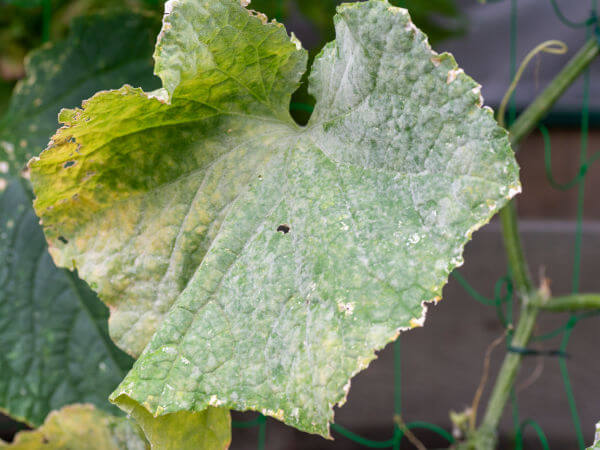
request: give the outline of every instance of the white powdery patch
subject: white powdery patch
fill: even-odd
[[[302,45],[300,40],[296,37],[296,35],[292,32],[290,37],[290,41],[294,44],[297,50],[301,50],[302,49]]]
[[[482,97],[481,90],[482,85],[478,85],[470,91],[477,95],[478,95],[478,101],[477,105],[480,107],[482,107],[484,102],[483,95]]]
[[[447,84],[449,84],[456,80],[457,76],[462,73],[464,73],[463,69],[459,68],[455,69],[453,69],[448,72],[447,81],[446,79]]]
[[[342,406],[347,402],[347,400],[351,386],[351,380],[354,376],[355,375],[354,373],[345,385],[344,385],[342,389],[344,393],[343,398],[339,401],[337,402],[337,406],[341,407]],[[331,405],[329,406],[333,407],[336,405]]]
[[[178,0],[169,0],[165,3],[164,8],[164,15],[166,16],[170,15],[174,8],[178,2]]]
[[[223,404],[224,403],[223,401],[218,399],[216,395],[212,395],[209,400],[209,402],[208,402],[210,406],[217,407]]]
[[[170,356],[177,354],[177,350],[174,347],[168,346],[162,348],[162,352]]]
[[[522,192],[522,186],[520,185],[516,185],[518,186],[511,186],[508,193],[508,198],[511,198],[518,194]]]
[[[406,24],[405,29],[408,31],[413,33],[417,33],[418,32],[418,28],[411,22],[413,21],[410,21]]]
[[[264,409],[261,411],[263,415],[270,416],[275,418],[281,421],[284,421],[284,412],[281,408],[276,411],[269,409]]]
[[[350,302],[346,303],[342,302],[338,302],[338,309],[340,312],[344,312],[346,316],[351,315],[353,314],[354,308],[354,304]]]
[[[408,239],[408,243],[413,245],[417,243],[421,240],[421,236],[417,233],[413,233]]]
[[[8,162],[4,161],[0,161],[0,173],[4,173],[4,174],[8,173],[9,169],[9,165]]]
[[[160,88],[145,94],[148,99],[156,99],[162,103],[166,103],[165,104],[169,102],[169,95],[166,89],[162,88]]]

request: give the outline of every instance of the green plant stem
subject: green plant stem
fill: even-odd
[[[513,348],[523,348],[527,346],[531,337],[541,304],[547,301],[543,292],[535,289],[531,280],[519,234],[515,202],[511,201],[500,213],[505,249],[517,292],[521,299],[521,311],[511,344]],[[564,92],[589,65],[599,53],[599,45],[596,39],[592,38],[584,45],[533,103],[519,116],[510,129],[511,144],[515,146],[534,129],[537,124],[547,113]],[[517,352],[508,352],[504,359],[493,388],[482,423],[478,428],[470,433],[466,442],[458,447],[481,450],[491,450],[495,448],[497,440],[497,428],[510,395],[523,355]]]
[[[510,201],[499,213],[502,227],[502,231],[505,249],[514,284],[515,289],[521,296],[528,295],[532,292],[533,287],[522,245],[518,227],[518,220],[515,201]]]
[[[496,445],[497,435],[496,431],[506,404],[511,392],[523,355],[517,352],[508,352],[503,362],[490,397],[482,423],[476,431],[471,434],[464,448],[481,450],[486,449],[494,449]],[[540,309],[536,306],[538,293],[531,297],[523,298],[518,324],[511,341],[512,348],[526,348],[532,333]]]
[[[589,65],[599,53],[600,47],[597,39],[593,36],[584,45],[572,58],[563,69],[527,109],[522,113],[518,117],[510,129],[510,138],[513,145],[517,144],[532,131],[541,119],[547,114],[554,104],[561,96],[564,92],[581,74]]]
[[[537,305],[542,311],[557,312],[578,312],[588,310],[600,310],[600,294],[573,294],[565,296],[554,297]]]

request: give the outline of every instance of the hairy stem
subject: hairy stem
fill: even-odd
[[[500,213],[505,248],[509,265],[521,302],[521,311],[511,343],[512,348],[523,348],[528,345],[541,305],[574,304],[577,300],[581,305],[600,300],[599,296],[577,296],[564,297],[557,302],[547,300],[544,293],[535,289],[530,276],[519,234],[515,202],[511,201]],[[511,144],[515,146],[534,129],[536,125],[547,113],[562,94],[589,65],[599,53],[600,48],[597,39],[591,38],[538,97],[518,118],[510,129]],[[461,448],[489,450],[495,448],[497,440],[497,428],[520,366],[522,354],[518,352],[507,352],[499,372],[481,425],[472,432]]]

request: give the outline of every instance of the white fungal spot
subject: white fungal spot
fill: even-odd
[[[508,197],[511,198],[518,194],[522,192],[522,187],[519,185],[515,186],[511,186],[508,193]]]
[[[166,354],[171,356],[176,354],[177,352],[175,348],[168,346],[162,348],[163,353],[167,353]]]
[[[410,324],[411,328],[423,327],[424,325],[425,320],[425,316],[424,314],[419,318],[413,318],[410,320]]]
[[[106,363],[103,361],[101,362],[100,362],[98,366],[100,371],[106,371],[107,367]]]
[[[212,395],[210,398],[209,403],[212,406],[217,407],[223,404],[224,403],[223,401],[218,399],[216,395]]]
[[[164,88],[160,88],[145,94],[147,98],[151,99],[155,98],[156,99],[162,103],[168,103],[169,97],[168,91]]]
[[[164,12],[165,16],[170,15],[173,9],[177,3],[177,0],[170,0],[166,2],[164,6]]]
[[[408,243],[410,244],[414,244],[418,243],[421,239],[420,235],[417,233],[413,233],[408,239]]]
[[[0,178],[0,192],[2,192],[6,189],[7,185],[7,183],[5,179],[4,178]]]
[[[291,42],[295,45],[297,50],[301,50],[302,49],[302,45],[300,40],[296,37],[294,33],[292,31],[290,38]]]
[[[348,395],[351,385],[351,381],[349,380],[343,387],[343,391],[344,391],[346,395]]]
[[[411,21],[409,21],[406,26],[405,29],[410,32],[415,33],[419,30],[418,29]]]
[[[354,306],[354,304],[349,302],[348,303],[338,302],[338,309],[341,313],[343,311],[346,316],[351,315],[353,314]]]
[[[472,92],[476,95],[478,95],[478,103],[477,103],[479,107],[483,106],[483,104],[484,100],[482,95],[481,94],[481,85],[479,85],[474,88],[470,91]]]
[[[452,83],[457,77],[460,73],[464,73],[465,72],[461,69],[459,68],[457,69],[453,69],[448,72],[447,81],[446,80],[447,84],[448,84]]]
[[[8,173],[9,167],[9,166],[8,162],[4,161],[0,161],[0,173]]]

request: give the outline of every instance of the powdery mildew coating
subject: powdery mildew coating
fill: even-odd
[[[118,404],[134,400],[156,415],[183,410],[204,410],[208,405],[240,410],[255,409],[303,430],[328,436],[334,405],[344,403],[352,376],[369,365],[376,351],[398,336],[400,330],[424,324],[425,302],[438,301],[450,271],[462,263],[462,249],[473,233],[520,190],[517,166],[505,132],[496,125],[490,109],[482,109],[478,85],[458,68],[451,54],[435,54],[405,11],[380,0],[341,5],[335,18],[337,38],[317,58],[310,77],[310,89],[318,103],[307,128],[295,125],[287,109],[306,63],[306,54],[281,26],[251,14],[236,0],[171,0],[157,46],[155,71],[163,81],[164,91],[149,95],[129,87],[97,94],[80,109],[62,112],[63,127],[31,169],[38,198],[36,204],[57,262],[76,266],[112,309],[111,334],[122,347],[141,357],[111,398]]]

